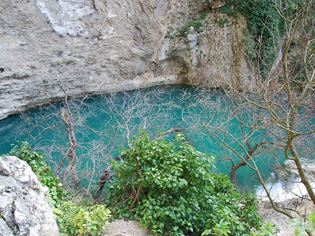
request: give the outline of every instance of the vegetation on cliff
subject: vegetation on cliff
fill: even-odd
[[[110,217],[110,211],[103,205],[98,204],[94,205],[89,200],[79,201],[74,200],[74,196],[72,195],[63,187],[58,178],[57,179],[48,165],[44,161],[45,154],[33,151],[29,144],[26,142],[21,142],[20,146],[16,145],[9,154],[15,156],[22,160],[26,161],[32,169],[32,170],[37,176],[42,184],[48,188],[49,192],[49,196],[47,196],[50,201],[57,220],[57,222],[61,235],[84,235],[95,236],[104,233]]]
[[[233,115],[223,122],[240,127],[241,139],[237,138],[222,125],[215,128],[223,133],[223,139],[211,130],[212,120],[204,122],[204,117],[194,121],[210,136],[230,151],[227,160],[232,162],[231,180],[236,185],[236,169],[246,165],[256,172],[274,209],[291,218],[295,217],[291,210],[296,210],[297,204],[290,210],[281,208],[274,202],[256,164],[256,155],[275,147],[282,151],[285,158],[293,161],[310,199],[305,198],[315,205],[315,196],[313,187],[301,164],[302,156],[300,150],[313,137],[315,132],[313,119],[314,109],[314,54],[313,1],[287,1],[281,2],[265,0],[253,1],[227,0],[221,11],[231,15],[239,13],[245,16],[248,22],[253,51],[249,63],[256,62],[252,71],[251,84],[241,88],[238,83],[220,83],[231,100]],[[257,213],[257,202],[253,196],[240,194],[225,176],[213,173],[213,157],[200,153],[185,141],[185,137],[179,134],[173,142],[162,139],[152,140],[144,133],[129,143],[128,149],[124,149],[120,157],[112,163],[115,173],[108,170],[108,174],[113,181],[105,188],[107,202],[112,209],[113,215],[118,218],[122,217],[141,221],[145,227],[150,227],[156,235],[230,235],[261,234],[253,231],[261,229],[261,220]],[[41,181],[49,189],[61,231],[70,235],[83,234],[97,235],[105,230],[105,223],[109,218],[109,210],[102,205],[93,205],[89,203],[77,203],[70,199],[57,178],[53,176],[52,172],[43,161],[44,155],[32,151],[28,144],[22,142],[21,149],[15,147],[11,153],[28,162]],[[64,162],[68,165],[64,173],[63,182],[67,183],[67,177],[73,177],[73,188],[81,184],[76,169],[79,159],[76,155],[75,127],[68,106],[69,113],[63,112],[63,120],[68,132],[69,150],[60,163],[58,173]],[[201,17],[196,21],[192,21],[178,32],[178,37],[186,37],[188,28],[192,27],[201,32]],[[125,116],[117,110],[127,131],[129,139],[129,125]],[[226,137],[237,140],[237,149],[228,143]],[[257,135],[263,129],[266,135],[257,143]],[[252,119],[242,119],[241,114],[244,110]],[[309,235],[312,228],[300,225]],[[218,24],[227,24],[223,18],[218,19]],[[232,158],[230,153],[239,157],[239,162]],[[89,129],[100,137],[99,132]],[[236,118],[240,123],[232,123]],[[262,234],[268,235],[266,228]]]
[[[254,60],[256,56],[260,60],[260,64],[264,69],[272,63],[277,55],[277,52],[273,49],[279,46],[279,42],[284,34],[284,23],[283,19],[279,13],[277,7],[277,2],[272,0],[253,0],[249,1],[237,0],[226,0],[226,5],[219,10],[228,15],[233,16],[237,16],[237,13],[239,13],[245,17],[247,21],[248,25],[249,36],[252,40],[252,47],[254,47],[255,54],[253,53],[250,55]]]
[[[140,137],[131,142],[129,148],[122,151],[123,159],[113,164],[116,174],[116,178],[107,189],[109,198],[104,202],[109,204],[116,218],[138,219],[146,227],[151,227],[151,232],[157,235],[243,235],[261,227],[261,219],[257,212],[257,201],[253,195],[242,195],[230,182],[226,176],[213,173],[213,165],[214,157],[198,152],[186,142],[182,135],[177,135],[176,140],[169,142],[163,139],[152,140],[143,132]],[[75,201],[71,195],[65,191],[59,181],[52,173],[50,169],[43,161],[45,155],[33,151],[27,143],[23,142],[20,147],[15,146],[10,155],[15,155],[21,159],[27,161],[44,185],[48,187],[52,196],[53,210],[57,217],[58,225],[62,235],[98,235],[105,231],[110,215],[110,211],[100,204],[93,205],[88,200],[79,202]]]

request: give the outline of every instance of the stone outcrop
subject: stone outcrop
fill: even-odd
[[[303,221],[300,217],[307,213],[308,214],[312,213],[315,209],[313,204],[308,196],[306,188],[301,182],[295,163],[291,160],[287,160],[282,164],[274,167],[274,171],[272,174],[270,182],[265,185],[270,190],[270,194],[277,206],[283,209],[294,209],[295,211],[289,213]],[[259,208],[259,213],[265,222],[269,222],[276,225],[276,227],[281,231],[276,235],[283,236],[292,236],[295,228],[289,224],[293,221],[291,219],[283,214],[276,212],[273,208],[265,192],[260,185],[256,190],[256,196],[262,199]],[[302,166],[311,183],[314,190],[315,188],[315,162],[307,160],[302,160]]]
[[[284,204],[285,201],[292,202],[292,199],[306,198],[308,195],[306,188],[302,182],[295,164],[293,160],[287,160],[281,165],[275,166],[272,174],[271,179],[265,186],[270,190],[270,194],[274,201]],[[302,160],[302,167],[309,180],[311,185],[314,190],[315,188],[315,162],[307,160]],[[262,187],[258,187],[255,195],[264,200],[269,201]]]
[[[144,230],[138,222],[134,221],[129,221],[131,220],[126,221],[122,220],[118,220],[111,222],[107,227],[107,232],[106,230],[105,236],[150,236],[149,228]]]
[[[293,160],[286,160],[283,165],[276,166],[274,169],[275,171],[276,177],[282,180],[287,180],[300,178],[297,168]],[[315,162],[308,160],[302,159],[302,167],[304,171],[310,182],[315,183]]]
[[[0,234],[7,236],[55,236],[59,235],[56,221],[44,193],[45,192],[41,184],[26,162],[19,159],[13,156],[8,156],[4,157],[0,157],[0,220]]]
[[[236,81],[242,85],[241,78],[245,78],[247,72],[243,49],[243,32],[246,27],[245,21],[241,17],[231,18],[203,6],[200,1],[178,0],[105,0],[11,0],[0,1],[0,120],[11,114],[24,111],[29,108],[62,99],[66,93],[70,96],[82,96],[86,94],[99,94],[165,84],[185,83],[218,86],[220,80]],[[191,27],[187,30],[188,36],[178,38],[178,32],[192,21],[198,21],[202,23],[200,30]],[[201,18],[202,11],[207,16]]]

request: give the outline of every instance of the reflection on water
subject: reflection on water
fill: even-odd
[[[215,134],[236,150],[242,152],[240,145],[244,145],[243,135],[249,135],[253,146],[260,138],[266,140],[266,132],[262,130],[251,133],[250,127],[240,127],[239,120],[226,100],[226,96],[218,90],[202,91],[186,86],[170,86],[166,87],[158,87],[141,90],[73,100],[69,103],[73,118],[78,146],[77,153],[79,160],[77,168],[82,179],[82,184],[93,188],[99,177],[106,167],[110,160],[119,155],[119,148],[127,147],[128,139],[138,135],[141,130],[148,132],[152,138],[157,137],[159,131],[165,132],[173,128],[182,132],[186,135],[187,139],[197,150],[215,155],[218,159],[215,171],[229,174],[232,161],[227,158],[232,157],[235,163],[240,160],[233,150],[227,148],[213,139],[213,135]],[[54,168],[66,153],[68,141],[66,129],[60,116],[60,109],[64,106],[63,102],[46,106],[18,115],[12,116],[0,122],[0,154],[9,153],[11,145],[21,140],[27,141],[36,149],[43,150],[47,155],[45,160]],[[274,149],[272,155],[267,149],[257,154],[255,158],[264,178],[270,177],[271,165],[276,164],[279,157]],[[240,187],[252,190],[257,183],[256,173],[248,167],[241,167],[237,172],[237,182]],[[253,124],[252,119],[247,111],[239,113],[246,124]],[[234,136],[226,135],[227,131]]]

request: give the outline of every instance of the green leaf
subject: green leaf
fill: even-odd
[[[259,227],[261,220],[257,212],[256,201],[254,197],[244,196],[231,184],[227,176],[212,173],[214,157],[199,152],[187,143],[183,135],[177,135],[173,141],[167,141],[163,139],[152,140],[143,132],[140,136],[130,141],[131,145],[124,152],[126,162],[115,162],[113,168],[117,173],[114,181],[109,184],[110,192],[108,198],[108,203],[117,217],[127,216],[131,218],[137,217],[146,227],[151,227],[152,234],[169,235],[183,235],[188,232],[194,232],[194,236],[204,234],[216,226],[217,233],[224,235],[244,235]],[[134,206],[134,210],[130,211],[130,203],[134,198],[141,183],[141,192]],[[135,168],[134,160],[137,156],[139,165]],[[241,201],[245,207],[238,207]]]

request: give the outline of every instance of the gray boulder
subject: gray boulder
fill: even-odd
[[[0,235],[4,235],[8,236],[13,235],[22,236],[55,236],[59,235],[57,224],[47,199],[48,193],[42,186],[37,177],[32,171],[29,165],[25,162],[13,156],[7,156],[3,157],[0,157]]]
[[[143,229],[139,223],[135,221],[125,221],[121,219],[122,220],[117,220],[110,223],[109,224],[107,228],[107,230],[104,236],[150,236],[150,230],[148,229]]]

